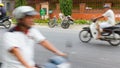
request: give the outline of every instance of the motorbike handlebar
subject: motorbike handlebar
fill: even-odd
[[[91,19],[91,21],[95,23],[97,20],[98,19]]]

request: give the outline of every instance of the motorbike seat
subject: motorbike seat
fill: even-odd
[[[112,26],[104,28],[103,29],[103,35],[104,33],[104,32],[111,33],[113,32],[111,31],[120,31],[120,26],[114,25],[116,26]]]
[[[112,26],[108,27],[102,29],[104,30],[112,30],[120,28],[120,26]]]

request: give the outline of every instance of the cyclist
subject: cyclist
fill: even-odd
[[[3,61],[2,68],[38,68],[36,67],[35,67],[35,63],[33,59],[34,59],[34,44],[37,43],[41,45],[47,49],[58,55],[62,56],[66,56],[67,55],[62,52],[58,50],[43,36],[38,30],[33,27],[32,27],[34,23],[33,21],[35,16],[35,15],[39,14],[35,11],[35,9],[29,6],[19,6],[21,7],[17,7],[13,12],[13,15],[15,18],[17,22],[16,26],[12,28],[7,32],[3,35],[3,55],[2,53],[3,57]]]
[[[64,14],[60,12],[59,14],[59,18],[63,21],[64,18]]]

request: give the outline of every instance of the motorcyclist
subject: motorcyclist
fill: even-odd
[[[3,19],[6,15],[6,10],[3,3],[0,3],[0,19]]]
[[[108,18],[107,22],[97,23],[97,27],[98,33],[97,39],[100,39],[101,37],[101,33],[102,29],[108,27],[116,25],[115,24],[115,17],[114,13],[111,9],[111,6],[107,4],[105,6],[104,4],[104,9],[105,13],[98,17],[93,20],[96,20],[106,17]]]

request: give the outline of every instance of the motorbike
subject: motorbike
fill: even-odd
[[[69,28],[70,24],[74,24],[74,20],[73,19],[72,20],[70,16],[66,16],[61,23],[61,27],[65,29]]]
[[[11,27],[11,21],[12,23],[11,17],[7,16],[6,16],[1,19],[0,20],[0,26],[4,26],[7,30],[8,29]]]
[[[113,46],[118,46],[120,43],[120,23],[117,24],[113,26],[107,27],[102,29],[102,33],[101,31],[102,38],[101,38],[97,40],[106,41]],[[98,32],[96,28],[96,24],[97,20],[91,20],[91,23],[89,27],[83,27],[81,31],[79,33],[79,38],[82,42],[87,43],[92,39],[92,38],[97,39]]]

